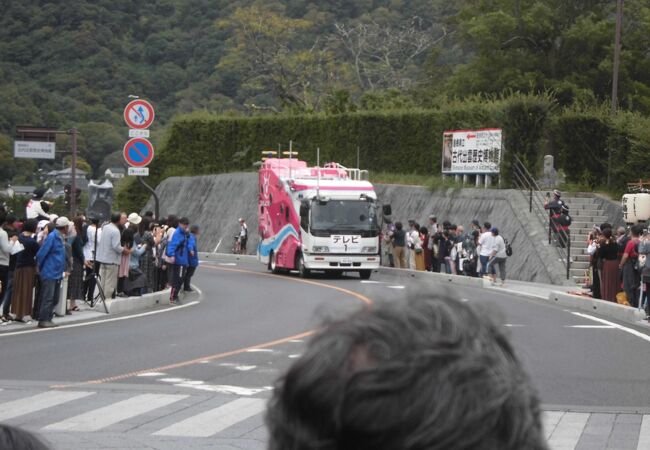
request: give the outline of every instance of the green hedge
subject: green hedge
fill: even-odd
[[[512,157],[515,153],[524,161],[531,172],[539,173],[543,154],[556,155],[556,166],[567,174],[568,181],[593,186],[604,185],[607,172],[607,155],[612,151],[612,179],[617,187],[642,176],[637,160],[649,168],[650,122],[648,118],[628,113],[620,113],[614,118],[601,108],[560,110],[550,95],[533,96],[514,93],[505,98],[454,100],[439,104],[436,109],[378,112],[370,111],[330,115],[270,115],[251,117],[226,117],[200,113],[179,117],[172,124],[167,139],[152,164],[150,181],[153,185],[170,176],[182,176],[253,170],[253,163],[259,159],[262,149],[276,149],[279,142],[286,151],[290,138],[302,159],[315,164],[317,147],[321,148],[321,162],[335,161],[348,166],[356,166],[356,148],[360,148],[362,168],[378,172],[409,173],[427,175],[440,173],[442,132],[452,129],[499,127],[504,129],[505,148],[502,171],[502,186],[508,186]],[[123,183],[117,195],[119,207],[127,210],[140,208],[147,196],[131,183]]]
[[[450,129],[477,128],[503,126],[506,137],[506,145],[522,149],[524,158],[536,164],[533,154],[552,105],[550,98],[514,95],[507,99],[455,101],[445,103],[436,109],[381,112],[360,112],[332,115],[289,115],[246,117],[227,117],[202,114],[183,116],[174,121],[166,144],[150,167],[160,180],[169,176],[217,173],[238,170],[250,170],[254,161],[258,160],[263,149],[276,149],[279,142],[285,151],[291,138],[301,158],[314,164],[316,157],[316,148],[320,147],[322,161],[336,161],[344,165],[356,166],[356,148],[360,148],[362,167],[370,170],[428,174],[440,172],[442,133]]]

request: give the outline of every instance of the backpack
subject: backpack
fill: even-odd
[[[506,249],[505,251],[507,256],[509,257],[512,256],[513,252],[513,250],[511,245],[508,240],[504,238],[504,241]]]
[[[166,261],[166,251],[168,244],[168,240],[166,232],[162,238],[159,244],[159,249],[157,252],[156,259],[155,263],[156,267],[161,268],[165,265]]]

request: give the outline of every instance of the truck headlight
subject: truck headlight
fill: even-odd
[[[329,253],[329,248],[326,246],[314,246],[313,249],[313,253]]]
[[[376,254],[377,252],[377,247],[363,247],[361,252],[363,253],[372,254]]]

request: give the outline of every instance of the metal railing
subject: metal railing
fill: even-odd
[[[548,195],[544,195],[540,187],[521,160],[514,154],[514,162],[512,168],[512,178],[515,185],[528,199],[529,205],[529,212],[534,213],[544,227],[548,227],[548,239],[549,245],[557,244],[557,250],[561,259],[566,267],[566,278],[570,280],[571,260],[571,244],[570,233],[565,232],[557,229],[551,217],[551,212],[545,208],[545,198],[548,199]]]

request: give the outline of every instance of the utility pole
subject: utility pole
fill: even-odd
[[[612,87],[611,110],[612,115],[616,114],[618,107],[618,94],[619,74],[621,45],[621,32],[622,26],[623,6],[624,0],[617,0],[616,21],[615,36],[614,59],[613,64]],[[611,187],[611,170],[612,150],[610,146],[608,153],[607,181],[607,185]]]
[[[618,106],[618,95],[619,73],[620,62],[621,44],[621,34],[623,10],[623,6],[624,0],[617,0],[616,23],[615,38],[614,57],[613,66],[612,99],[611,109],[612,113],[616,113]]]
[[[76,191],[77,187],[76,178],[77,152],[77,138],[78,130],[74,127],[68,132],[71,134],[72,146],[71,171],[71,187],[70,210],[70,220],[73,220],[76,214]]]

